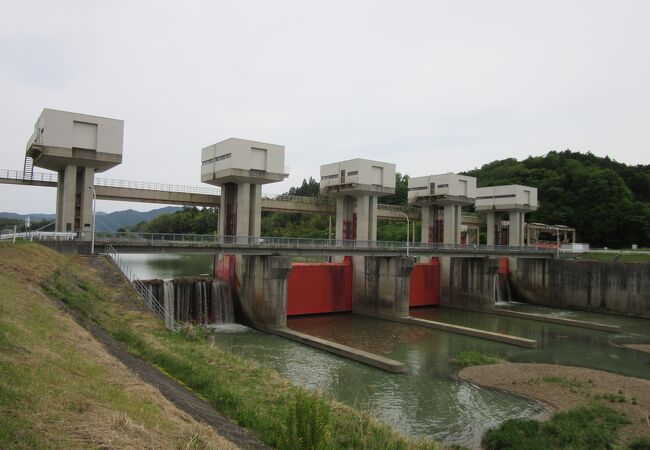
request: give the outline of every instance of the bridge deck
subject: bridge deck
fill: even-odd
[[[103,200],[126,201],[187,206],[219,207],[220,203],[220,190],[213,188],[186,186],[119,180],[95,178],[95,187],[98,199]],[[335,204],[331,199],[283,195],[267,196],[262,198],[262,210],[273,212],[330,214],[335,214]],[[49,187],[56,187],[58,177],[56,173],[36,172],[27,176],[21,171],[0,170],[0,184],[7,184]],[[402,213],[406,213],[411,220],[420,220],[421,216],[420,208],[414,207],[407,208],[397,205],[378,204],[377,217],[383,220],[403,220]],[[481,219],[476,215],[464,214],[462,224],[479,224]]]

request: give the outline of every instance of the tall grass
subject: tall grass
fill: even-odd
[[[549,421],[543,422],[532,420],[514,419],[508,420],[499,426],[486,432],[482,440],[482,445],[486,450],[553,449],[575,449],[608,450],[612,448],[612,444],[618,440],[618,431],[621,426],[630,423],[624,415],[601,404],[595,404],[588,407],[582,407],[554,414]]]

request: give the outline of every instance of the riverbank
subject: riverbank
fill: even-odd
[[[141,303],[113,265],[103,258],[89,258],[58,254],[35,244],[22,244],[16,247],[0,246],[0,259],[3,271],[18,273],[39,273],[39,280],[30,280],[32,285],[40,285],[53,298],[63,302],[80,316],[97,324],[136,357],[165,373],[191,389],[238,425],[250,430],[264,443],[281,448],[291,448],[297,439],[312,438],[323,444],[320,448],[359,448],[432,449],[436,445],[430,441],[414,442],[365,413],[324,398],[318,394],[311,394],[281,378],[277,373],[227,352],[222,351],[209,340],[202,329],[189,327],[181,332],[171,333],[151,314],[143,309]]]
[[[592,369],[544,364],[510,363],[501,363],[463,368],[458,375],[461,379],[479,385],[509,392],[538,400],[549,406],[549,411],[566,411],[577,407],[593,405],[594,402],[603,404],[617,412],[625,414],[631,423],[621,426],[620,438],[622,444],[628,443],[638,438],[650,436],[650,380],[628,377]]]
[[[1,245],[0,250],[0,448],[190,448],[233,449],[239,448],[206,425],[196,420],[164,397],[158,389],[145,382],[114,356],[86,330],[56,306],[38,287],[51,269],[66,260],[46,251]]]

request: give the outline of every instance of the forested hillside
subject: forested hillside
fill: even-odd
[[[650,246],[650,165],[630,166],[605,158],[568,151],[551,152],[544,156],[530,157],[522,161],[511,159],[496,161],[465,173],[478,178],[479,187],[506,184],[523,184],[539,188],[540,209],[527,217],[527,221],[574,226],[578,231],[579,240],[596,246],[625,247],[635,244],[646,247]],[[327,238],[328,217],[323,215],[268,213],[264,211],[262,221],[262,235],[271,236]],[[217,212],[211,209],[186,208],[173,214],[168,214],[138,225],[137,229],[144,231],[179,233],[213,233],[217,228]],[[378,225],[378,240],[404,240],[406,236],[405,223],[380,221]],[[396,194],[381,198],[381,203],[406,205],[407,199],[408,176],[397,173],[396,178]],[[286,193],[298,196],[317,196],[319,192],[319,183],[311,177],[299,187],[292,188]]]
[[[560,152],[553,151],[544,156],[530,157],[522,161],[507,159],[493,162],[466,173],[477,178],[479,186],[487,186],[507,184],[523,184],[538,187],[540,207],[538,211],[529,215],[527,220],[551,224],[563,224],[575,227],[578,231],[579,240],[597,246],[624,247],[634,244],[650,247],[650,165],[627,166],[607,158],[598,157],[590,153],[585,154],[568,151]]]

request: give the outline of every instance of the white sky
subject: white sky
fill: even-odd
[[[650,164],[650,1],[494,1],[258,1],[16,1],[1,0],[0,11],[0,168],[22,170],[25,144],[43,107],[125,119],[124,164],[99,175],[106,178],[200,185],[200,148],[232,136],[285,145],[291,176],[283,183],[264,186],[265,193],[281,193],[310,175],[317,178],[320,164],[358,156],[397,163],[398,171],[414,176],[470,169],[506,156],[520,158],[568,148],[612,157],[623,162]],[[55,189],[0,185],[0,212],[55,212]],[[99,201],[98,210],[153,209],[155,205]]]

